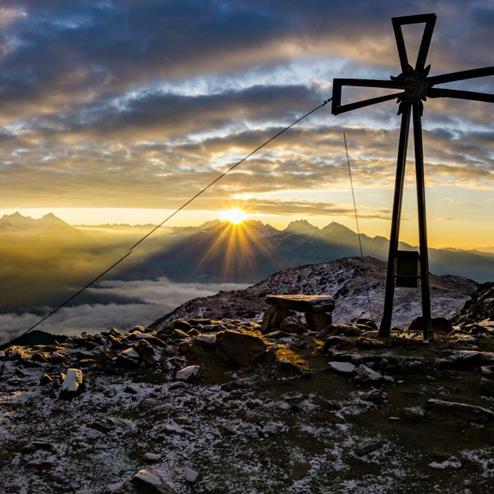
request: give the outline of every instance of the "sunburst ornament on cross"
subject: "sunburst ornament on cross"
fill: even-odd
[[[426,66],[426,62],[436,18],[435,14],[418,15],[392,18],[392,22],[402,71],[398,76],[391,76],[391,80],[355,79],[334,79],[333,84],[332,113],[336,115],[360,108],[395,99],[399,105],[398,114],[401,114],[401,121],[391,227],[384,306],[384,310],[379,332],[380,336],[389,336],[391,327],[395,284],[396,278],[406,281],[399,286],[412,286],[409,280],[413,275],[396,275],[400,265],[407,265],[410,273],[410,259],[414,260],[408,251],[398,251],[399,241],[399,232],[409,130],[411,115],[413,120],[419,231],[419,255],[415,257],[415,265],[420,264],[420,280],[424,339],[429,339],[432,333],[426,215],[422,133],[421,119],[423,112],[423,103],[428,98],[446,97],[494,103],[494,95],[485,93],[434,87],[439,84],[494,75],[494,67],[487,67],[433,76],[429,76],[430,65]],[[400,92],[347,104],[341,104],[341,95],[343,86],[394,89]],[[410,66],[401,26],[410,24],[425,24],[423,35],[420,44],[415,67]]]

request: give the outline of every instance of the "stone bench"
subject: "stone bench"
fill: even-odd
[[[331,296],[323,295],[305,295],[301,294],[291,295],[279,294],[281,295],[268,295],[264,298],[269,306],[264,313],[262,324],[262,331],[264,332],[279,329],[284,319],[291,315],[292,311],[304,313],[308,327],[312,330],[319,331],[328,327],[332,322],[332,312],[335,306],[334,300]]]

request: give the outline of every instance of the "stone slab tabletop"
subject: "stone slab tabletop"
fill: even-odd
[[[334,310],[335,304],[333,297],[326,295],[284,294],[273,295],[275,294],[269,294],[264,298],[269,305],[273,305],[280,308],[302,312],[331,312]]]

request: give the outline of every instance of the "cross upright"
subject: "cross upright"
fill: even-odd
[[[391,227],[383,317],[380,326],[379,335],[384,337],[390,335],[397,268],[401,211],[409,130],[411,116],[413,121],[419,232],[419,254],[422,310],[424,339],[428,340],[432,334],[426,215],[422,131],[423,102],[428,98],[446,97],[494,103],[494,95],[478,92],[434,87],[439,84],[459,81],[486,76],[494,75],[494,67],[489,67],[467,70],[429,77],[430,65],[426,66],[426,62],[436,18],[435,14],[418,15],[392,18],[393,26],[401,68],[401,73],[390,80],[357,79],[334,79],[333,86],[332,113],[336,115],[360,108],[391,100],[396,98],[401,121]],[[341,104],[342,86],[395,89],[400,92],[347,104]],[[410,65],[403,34],[402,25],[425,24],[415,66]]]

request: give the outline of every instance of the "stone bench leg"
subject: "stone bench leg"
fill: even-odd
[[[281,323],[290,313],[288,310],[279,308],[274,306],[269,306],[264,313],[262,323],[261,332],[267,332],[279,329]]]
[[[326,313],[306,312],[305,317],[307,324],[310,330],[316,331],[320,331],[328,328],[332,323],[332,318],[331,314]]]

